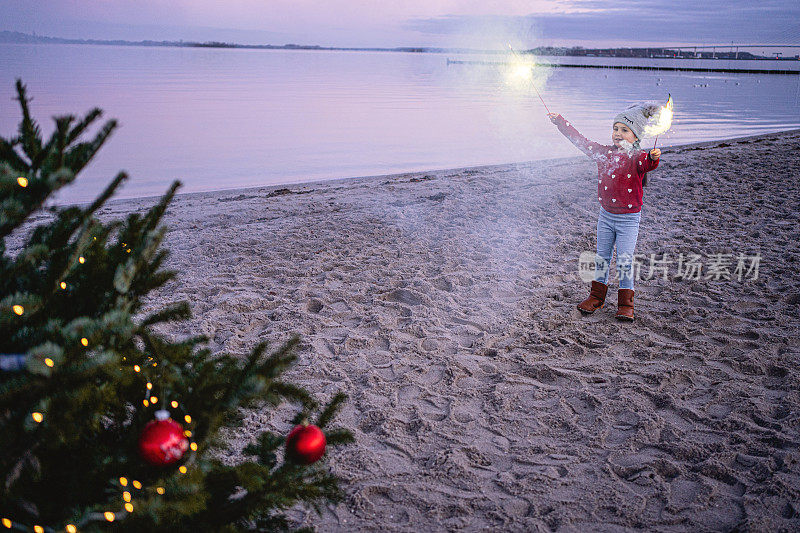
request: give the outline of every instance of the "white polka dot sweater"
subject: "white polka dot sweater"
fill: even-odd
[[[651,160],[648,153],[641,150],[628,151],[612,146],[601,145],[585,138],[568,122],[560,114],[554,119],[557,127],[573,144],[597,163],[598,171],[598,199],[602,207],[610,213],[634,213],[640,211],[643,204],[643,192],[642,181],[646,173],[656,168],[660,160]]]

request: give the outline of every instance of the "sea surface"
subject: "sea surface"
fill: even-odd
[[[70,114],[81,116],[95,106],[104,110],[104,118],[117,118],[120,127],[73,185],[59,193],[58,202],[88,202],[122,169],[131,177],[116,198],[160,195],[175,178],[184,182],[180,192],[204,191],[445,168],[557,158],[580,154],[547,120],[545,108],[532,86],[538,87],[546,107],[567,117],[586,137],[608,143],[614,115],[635,101],[675,99],[675,115],[671,130],[657,140],[661,146],[800,128],[800,75],[672,72],[534,67],[531,71],[511,65],[449,64],[446,59],[521,62],[513,56],[479,56],[385,52],[264,50],[83,45],[1,44],[0,49],[0,136],[13,137],[21,116],[15,97],[14,80],[21,77],[33,99],[31,109],[47,137],[53,130],[52,116]],[[540,57],[539,62],[613,64],[713,66],[745,68],[800,69],[800,61],[755,61]],[[645,139],[642,145],[650,148],[656,139]]]

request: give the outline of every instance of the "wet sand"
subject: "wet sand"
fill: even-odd
[[[179,277],[152,297],[151,307],[182,299],[190,301],[195,317],[167,329],[174,335],[207,334],[213,349],[242,355],[263,338],[278,344],[297,332],[303,339],[298,362],[286,376],[326,401],[339,389],[350,396],[334,425],[352,429],[357,443],[328,451],[326,464],[341,478],[346,502],[325,509],[322,517],[300,508],[289,512],[296,525],[313,525],[320,531],[442,531],[446,530],[623,531],[643,528],[662,531],[800,530],[800,392],[800,320],[800,130],[664,149],[661,166],[648,177],[636,254],[663,256],[733,254],[732,274],[739,254],[761,254],[757,279],[679,279],[674,261],[667,276],[635,282],[635,323],[615,321],[618,280],[612,279],[606,307],[585,317],[574,307],[588,295],[588,284],[578,277],[578,255],[594,249],[597,212],[595,164],[583,157],[538,162],[178,196],[167,212],[169,268],[179,269]],[[289,431],[287,419],[249,412],[245,428],[232,436],[232,458],[261,427]],[[153,205],[153,198],[111,202],[102,216],[116,217]]]

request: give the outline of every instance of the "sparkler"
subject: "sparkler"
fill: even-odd
[[[658,136],[662,133],[666,132],[671,126],[673,115],[673,101],[670,94],[666,104],[661,109],[656,120],[652,124],[648,124],[645,128],[645,134],[651,135],[655,134],[654,150],[657,146]]]
[[[515,73],[520,76],[530,80],[530,73],[531,67],[523,64],[517,67]],[[546,110],[549,115],[550,113],[549,109],[547,106],[538,90],[533,82],[531,80],[531,85],[534,89],[536,93]],[[521,59],[509,43],[508,46],[512,53],[517,59],[521,61]]]

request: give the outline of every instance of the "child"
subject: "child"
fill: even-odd
[[[654,170],[659,164],[661,151],[657,149],[650,150],[649,154],[641,150],[639,143],[649,118],[656,111],[651,103],[632,105],[614,118],[612,129],[612,146],[605,146],[587,139],[559,114],[549,113],[550,119],[573,144],[598,164],[598,197],[600,209],[597,225],[597,266],[589,297],[577,306],[582,313],[592,313],[603,306],[608,288],[608,273],[614,245],[617,249],[617,268],[620,279],[616,319],[633,321],[633,282],[632,261],[640,222],[643,193],[642,185],[648,171]]]

